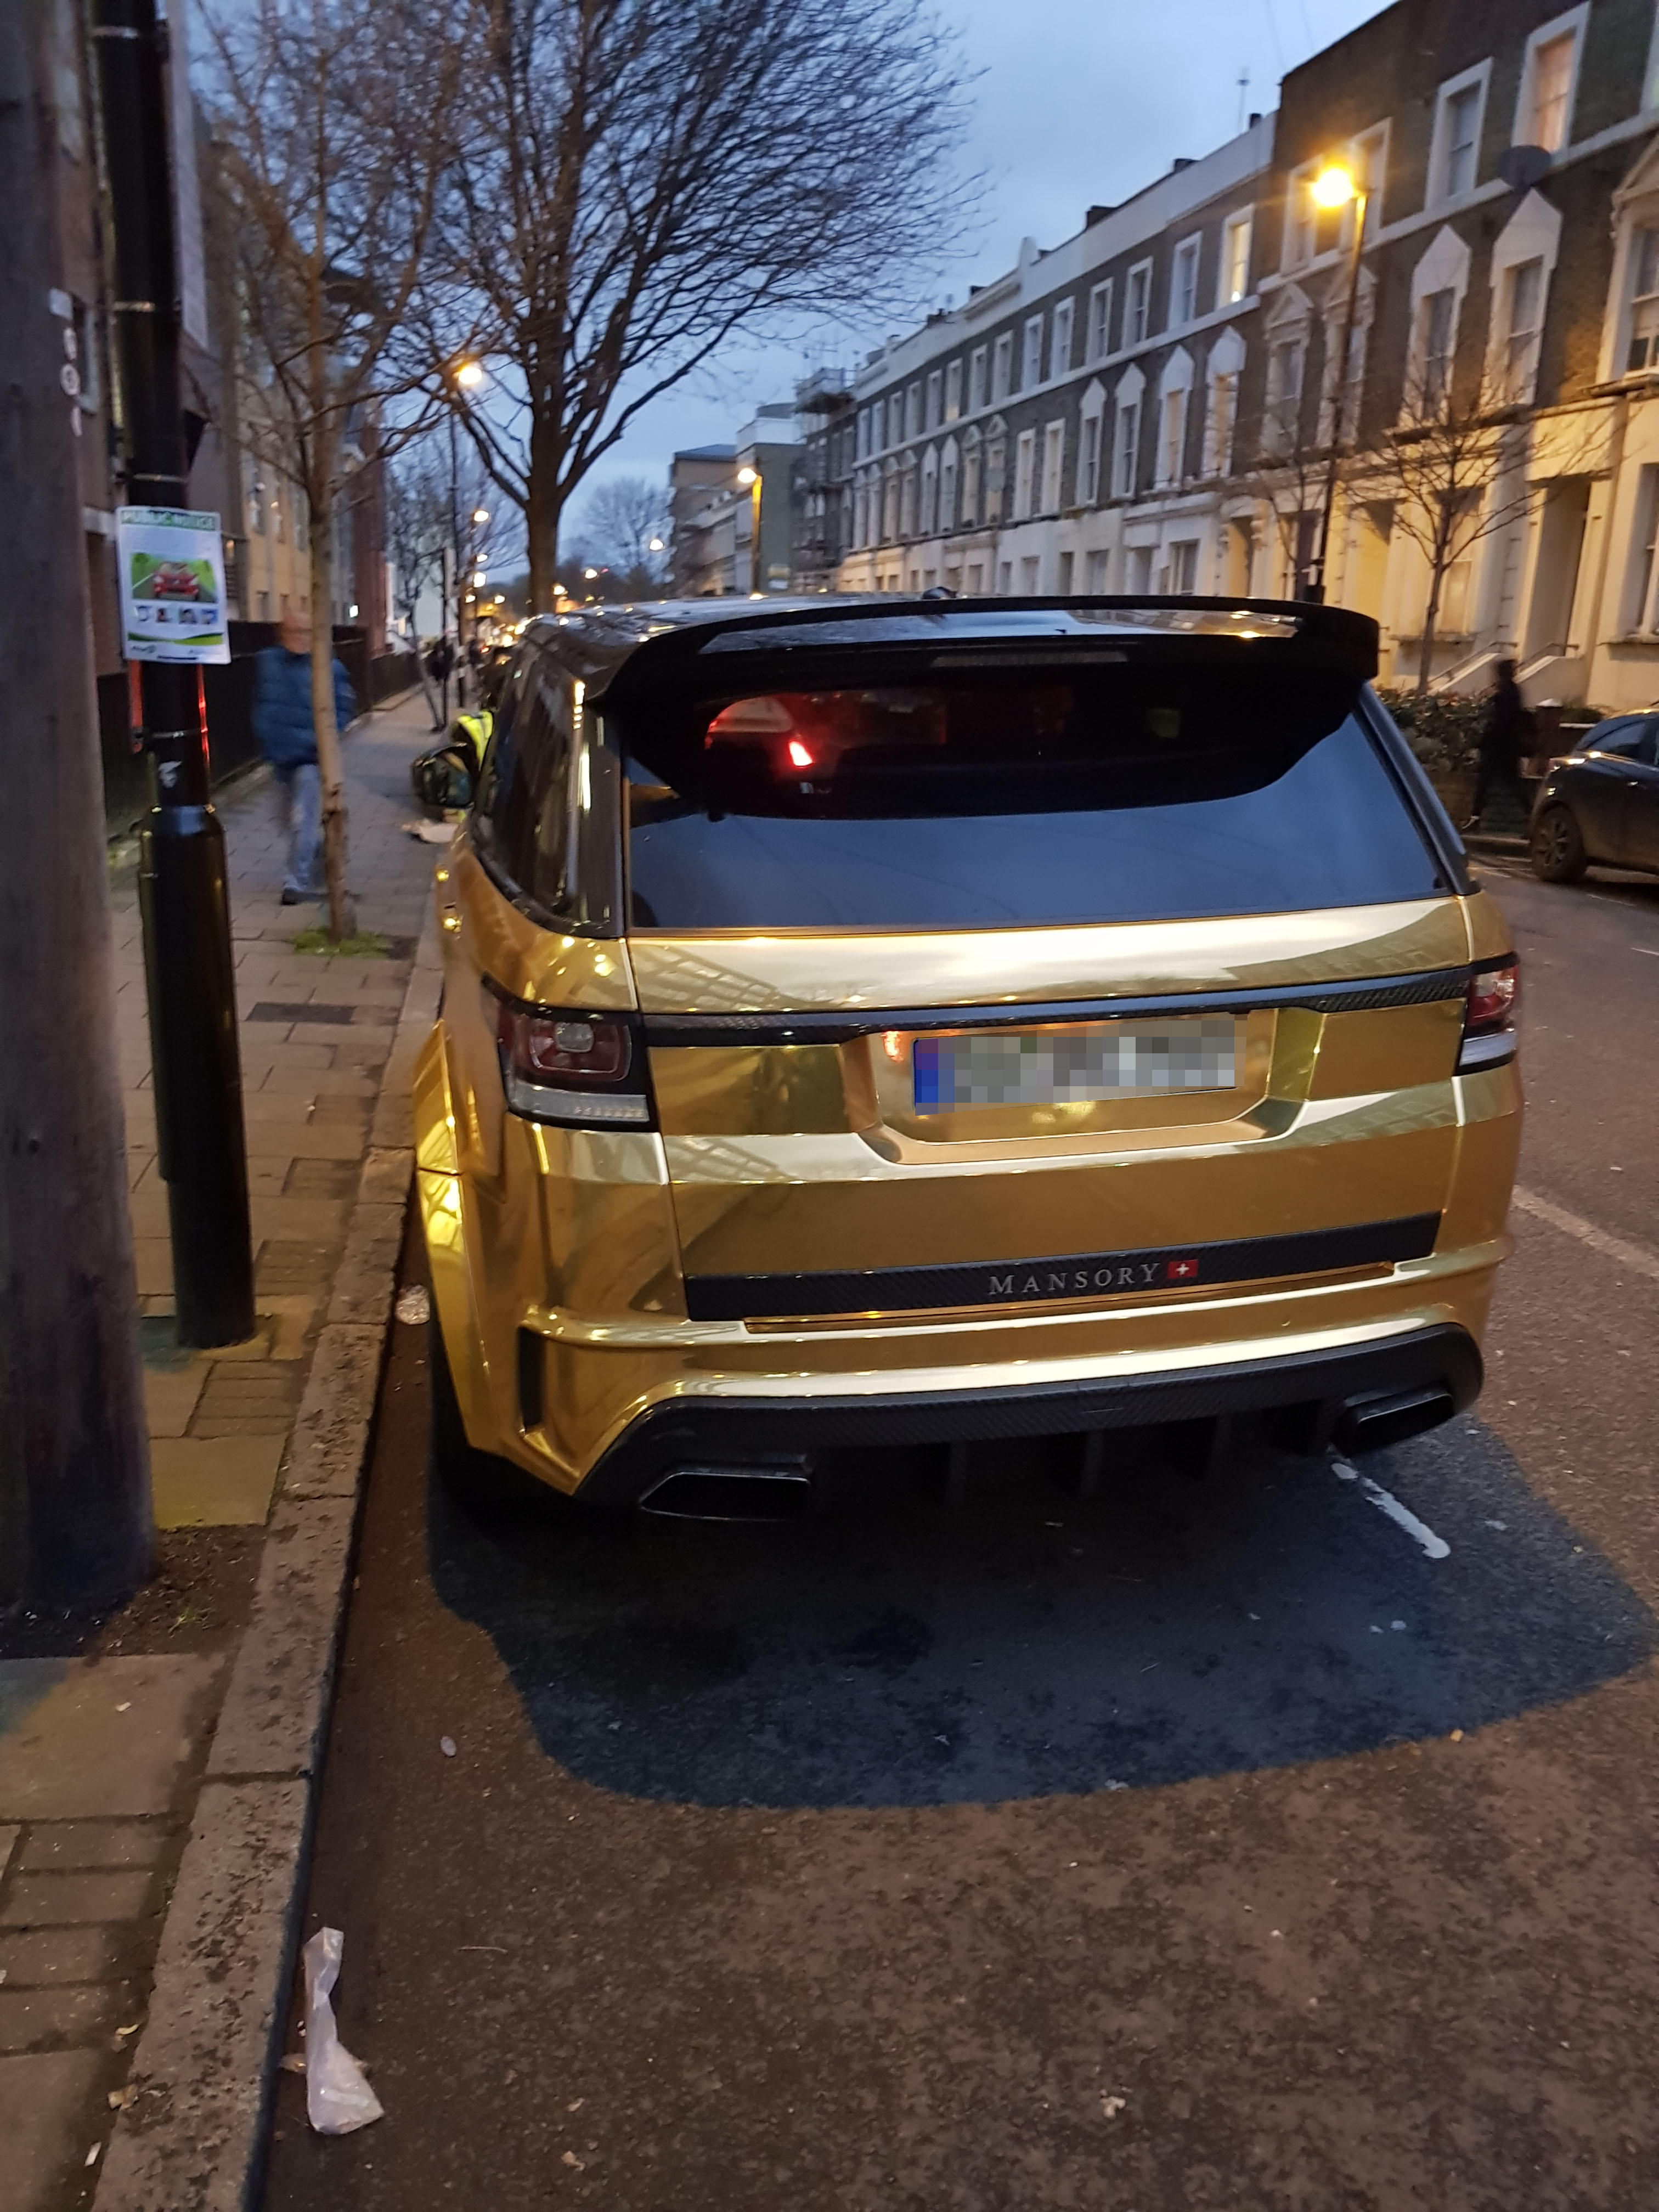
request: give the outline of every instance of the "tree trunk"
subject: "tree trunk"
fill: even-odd
[[[1433,562],[1430,592],[1425,609],[1419,648],[1418,674],[1414,696],[1420,699],[1427,694],[1431,679],[1432,657],[1437,629],[1438,608],[1446,564],[1443,556],[1437,552]]]
[[[347,811],[344,799],[341,744],[334,713],[332,625],[333,519],[331,470],[326,470],[319,456],[319,481],[331,488],[320,506],[314,492],[310,505],[311,663],[313,722],[322,787],[322,833],[328,909],[327,934],[336,945],[356,932],[355,908],[347,886]]]
[[[529,576],[529,611],[533,615],[553,611],[555,601],[561,503],[558,489],[558,453],[556,426],[544,419],[532,419],[529,445],[529,463],[526,516]]]

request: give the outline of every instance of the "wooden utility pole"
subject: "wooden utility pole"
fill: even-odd
[[[136,1344],[136,1298],[117,1051],[100,755],[75,422],[80,366],[62,269],[61,191],[76,160],[91,161],[84,128],[61,127],[58,88],[78,71],[74,12],[45,0],[8,0],[0,8],[0,205],[13,212],[0,261],[0,328],[7,334],[0,388],[0,478],[7,495],[0,549],[3,786],[11,831],[0,890],[0,1601],[64,1612],[94,1608],[125,1599],[148,1572],[152,1543],[148,1449]]]

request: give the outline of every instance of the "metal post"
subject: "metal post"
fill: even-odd
[[[146,663],[140,672],[144,740],[152,764],[153,804],[142,826],[140,879],[158,1136],[158,1168],[167,1183],[179,1340],[190,1346],[242,1340],[254,1330],[253,1284],[234,970],[222,829],[210,800],[206,720],[199,670]],[[179,392],[179,325],[166,80],[166,33],[152,0],[94,0],[93,34],[108,197],[111,347],[131,503],[174,507],[188,506],[187,465]]]
[[[148,1454],[134,1316],[136,1299],[116,1024],[101,778],[82,513],[80,380],[86,366],[66,285],[63,239],[76,213],[71,195],[93,185],[76,131],[57,106],[61,87],[78,73],[76,18],[49,0],[14,0],[0,12],[0,204],[17,213],[0,265],[0,326],[7,334],[7,367],[0,385],[0,481],[6,488],[6,527],[0,534],[0,604],[15,611],[7,672],[6,800],[15,830],[0,891],[0,1604],[76,1613],[123,1601],[148,1572],[152,1545]]]
[[[1326,474],[1317,558],[1314,572],[1304,595],[1310,603],[1322,603],[1325,599],[1328,555],[1352,332],[1364,243],[1368,198],[1364,191],[1356,191],[1352,204],[1354,210],[1354,232],[1348,284],[1334,394],[1331,443]]]

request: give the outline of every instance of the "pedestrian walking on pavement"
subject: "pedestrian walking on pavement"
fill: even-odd
[[[1477,773],[1471,815],[1462,826],[1466,831],[1478,829],[1495,787],[1503,787],[1512,793],[1524,821],[1530,814],[1530,799],[1523,789],[1519,771],[1520,759],[1531,750],[1535,726],[1516,681],[1516,662],[1504,659],[1497,663],[1497,679],[1479,743]]]
[[[428,675],[440,690],[440,719],[437,727],[447,728],[449,717],[448,697],[448,679],[455,665],[454,648],[447,635],[441,635],[428,650],[425,665]]]
[[[321,789],[311,688],[311,632],[306,617],[287,614],[280,624],[278,642],[256,655],[252,711],[253,731],[272,772],[280,820],[289,838],[288,867],[281,896],[284,906],[319,896],[324,887],[318,876]],[[343,665],[335,658],[332,667],[336,726],[342,732],[356,714],[356,702]]]

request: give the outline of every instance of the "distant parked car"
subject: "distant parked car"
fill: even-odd
[[[1535,874],[1547,882],[1578,880],[1592,863],[1659,872],[1659,711],[1611,717],[1581,735],[1570,754],[1552,763],[1535,805],[1531,826],[1530,859]]]

